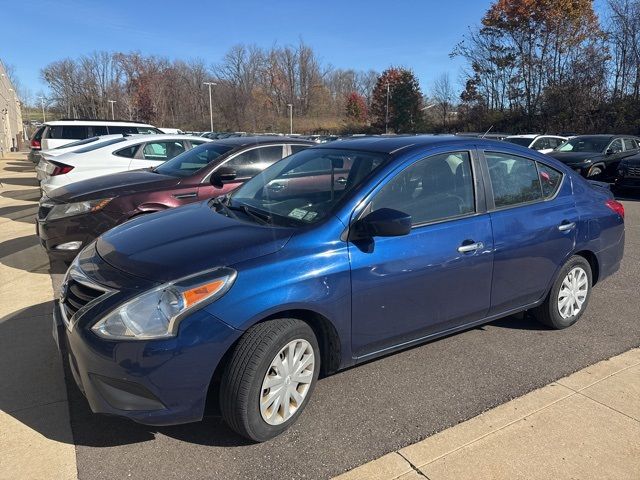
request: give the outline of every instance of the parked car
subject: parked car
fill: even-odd
[[[640,138],[632,136],[618,135],[584,135],[571,138],[549,154],[565,164],[583,176],[606,181],[614,181],[619,163],[623,158],[639,153],[639,146]]]
[[[154,167],[176,156],[185,151],[210,140],[200,137],[191,137],[183,135],[134,135],[130,136],[114,138],[104,142],[89,145],[47,161],[44,168],[44,177],[41,181],[41,189],[45,195],[62,186],[78,181],[123,171]]]
[[[49,196],[41,200],[37,218],[37,228],[41,243],[50,255],[70,261],[80,249],[109,229],[132,218],[225,194],[229,192],[270,165],[288,155],[309,147],[312,143],[281,137],[239,137],[207,143],[181,154],[153,169],[131,171],[80,181],[52,191]],[[273,185],[274,195],[286,190],[282,185]]]
[[[50,175],[47,170],[51,170],[51,163],[56,157],[90,145],[94,147],[102,143],[107,142],[115,138],[123,138],[123,135],[116,134],[112,135],[108,135],[93,137],[63,145],[50,150],[40,151],[40,160],[35,168],[38,180],[41,181]]]
[[[49,150],[75,141],[84,139],[95,136],[99,136],[111,134],[161,134],[162,132],[154,126],[140,122],[130,121],[90,120],[64,119],[64,120],[46,122],[41,138],[41,144],[42,150]]]
[[[365,138],[307,148],[276,163],[228,195],[132,220],[105,233],[81,252],[67,272],[55,314],[54,336],[68,343],[72,373],[93,411],[127,417],[148,425],[165,425],[201,420],[206,402],[218,403],[224,419],[236,432],[257,442],[279,435],[299,418],[314,390],[319,373],[328,374],[410,346],[522,311],[532,310],[540,321],[553,328],[566,328],[578,321],[589,304],[592,287],[619,269],[624,247],[624,208],[601,183],[590,183],[553,158],[510,144],[470,138],[401,136],[393,138]],[[274,199],[272,187],[296,179],[296,187]]]
[[[28,155],[28,159],[35,164],[36,164],[41,160],[40,153],[42,146],[41,142],[42,134],[47,126],[41,125],[36,129],[31,137],[30,142],[30,150]]]
[[[545,154],[549,153],[565,142],[569,138],[560,136],[549,135],[525,134],[523,135],[514,135],[506,137],[504,141],[533,149]]]
[[[620,189],[635,189],[640,188],[640,153],[625,158],[619,163],[615,182],[615,186]]]

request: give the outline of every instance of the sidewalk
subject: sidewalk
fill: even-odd
[[[339,476],[336,480],[381,480],[512,479],[640,479],[640,347],[598,363],[432,436],[418,443],[391,453]]]
[[[60,355],[51,336],[51,317],[53,292],[49,272],[49,262],[46,254],[37,242],[34,223],[39,193],[35,181],[32,163],[26,160],[26,154],[11,154],[6,158],[0,159],[0,407],[0,479],[76,479],[76,459],[69,419],[68,405]]]

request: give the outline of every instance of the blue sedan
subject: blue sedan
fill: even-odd
[[[257,442],[277,436],[297,420],[308,403],[320,373],[324,375],[420,343],[527,310],[551,328],[564,329],[579,320],[587,308],[593,286],[619,269],[624,247],[624,209],[603,184],[586,180],[555,159],[515,145],[479,139],[441,136],[350,139],[307,149],[277,162],[231,194],[133,220],[111,230],[83,250],[68,270],[54,317],[54,334],[68,346],[71,371],[94,412],[123,416],[148,425],[165,425],[197,421],[203,417],[206,403],[216,404],[227,423],[238,433]],[[220,165],[209,181],[219,188],[235,179],[237,164]]]

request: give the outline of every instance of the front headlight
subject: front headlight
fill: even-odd
[[[47,217],[48,220],[50,220],[92,212],[96,212],[102,210],[113,198],[107,198],[105,199],[101,199],[65,204],[56,204],[52,209]]]
[[[216,268],[164,284],[154,289],[137,296],[117,308],[95,324],[92,328],[93,332],[103,338],[114,339],[144,340],[165,338],[175,336],[177,332],[180,320],[195,309],[200,308],[218,299],[228,291],[236,277],[236,271],[229,268]]]

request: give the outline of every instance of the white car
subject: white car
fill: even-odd
[[[541,153],[549,153],[566,141],[566,137],[551,135],[526,134],[524,135],[514,135],[504,138],[505,141],[519,145],[539,151]]]
[[[100,136],[114,134],[159,134],[164,133],[152,125],[139,122],[128,121],[90,120],[61,120],[46,122],[42,132],[40,141],[42,150],[47,150],[52,149],[80,140],[96,136]]]
[[[96,144],[92,144],[59,156],[46,162],[44,170],[46,175],[41,182],[41,189],[45,195],[59,187],[82,180],[124,171],[154,167],[196,146],[212,141],[206,138],[182,135],[135,135],[116,138]]]
[[[92,137],[83,140],[79,140],[56,148],[40,152],[40,159],[35,168],[37,175],[37,179],[41,181],[48,176],[46,171],[49,160],[52,160],[59,156],[90,145],[98,145],[114,138],[122,138],[123,134],[116,134],[112,135],[108,135]]]

